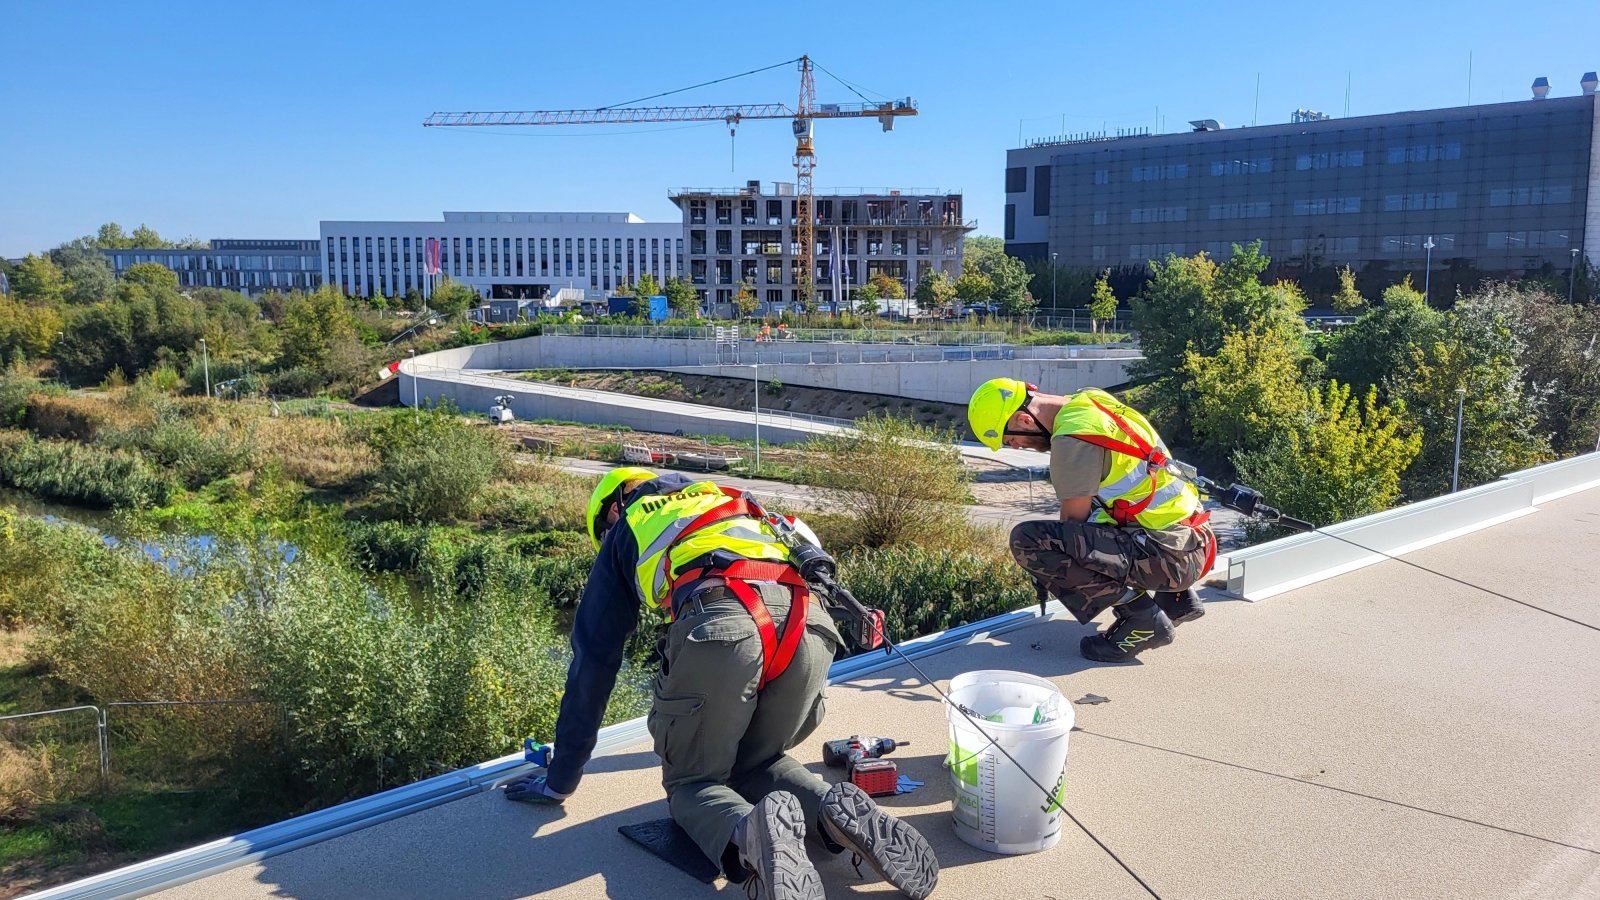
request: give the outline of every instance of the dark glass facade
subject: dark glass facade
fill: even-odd
[[[215,287],[254,295],[270,291],[315,290],[323,281],[317,240],[260,240],[218,239],[210,241],[209,249],[132,249],[102,250],[119,278],[133,265],[149,262],[158,263],[176,272],[180,288]]]
[[[1310,269],[1330,265],[1421,269],[1432,236],[1432,266],[1470,265],[1488,273],[1570,266],[1572,249],[1584,248],[1584,224],[1595,177],[1595,95],[1582,96],[1283,125],[1072,142],[1009,151],[1006,186],[1025,185],[1007,195],[1006,249],[1015,256],[1040,258],[1057,252],[1059,264],[1094,268],[1133,265],[1171,253],[1227,255],[1232,244],[1260,239],[1278,266]]]

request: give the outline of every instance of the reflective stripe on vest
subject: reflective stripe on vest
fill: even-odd
[[[1185,520],[1201,508],[1197,491],[1166,467],[1169,460],[1158,433],[1142,415],[1099,389],[1089,389],[1073,394],[1056,417],[1052,436],[1071,436],[1110,451],[1110,467],[1097,490],[1095,508],[1090,521],[1101,524],[1136,525],[1158,531]]]
[[[640,547],[635,580],[640,599],[654,609],[664,605],[670,593],[673,572],[686,563],[720,548],[747,559],[787,562],[788,554],[781,542],[752,517],[739,491],[727,491],[710,481],[697,482],[669,494],[646,496],[627,506],[625,520]]]

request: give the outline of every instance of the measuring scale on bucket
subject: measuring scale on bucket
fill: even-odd
[[[981,727],[1042,785],[1053,785],[1050,798],[1042,795],[1039,787],[953,706],[947,708],[950,727],[950,771],[953,790],[954,831],[966,842],[989,852],[1012,854],[1035,852],[1049,848],[1059,840],[1064,767],[1073,716],[1072,708],[1050,682],[1021,673],[991,670],[963,674],[951,681],[950,699],[981,721]]]

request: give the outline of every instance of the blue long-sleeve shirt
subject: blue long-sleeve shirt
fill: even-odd
[[[555,731],[555,753],[547,773],[547,785],[564,795],[575,791],[595,746],[600,725],[623,659],[625,644],[640,622],[640,603],[635,585],[639,548],[632,531],[621,521],[606,531],[576,612],[571,635],[572,655]],[[696,482],[683,474],[668,473],[643,484],[627,497],[674,492]]]

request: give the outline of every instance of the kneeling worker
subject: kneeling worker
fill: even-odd
[[[1089,389],[1065,396],[1044,393],[1021,381],[1002,378],[980,384],[969,401],[969,422],[978,440],[995,451],[1004,446],[1050,453],[1050,477],[1060,502],[1060,519],[1022,522],[1010,534],[1012,555],[1040,586],[1053,594],[1085,625],[1110,606],[1116,620],[1106,632],[1084,638],[1079,648],[1087,659],[1120,663],[1173,640],[1175,624],[1200,618],[1205,612],[1194,587],[1214,562],[1216,543],[1195,487],[1167,465],[1170,461],[1160,437],[1143,415],[1101,390]]]
[[[753,896],[769,898],[823,898],[822,884],[803,847],[808,828],[832,852],[852,851],[910,898],[926,898],[937,883],[938,863],[918,831],[884,812],[862,790],[847,782],[830,786],[786,754],[819,726],[829,666],[841,641],[828,612],[813,597],[793,564],[791,552],[749,498],[708,481],[621,467],[604,475],[588,502],[587,522],[598,553],[574,620],[573,652],[555,734],[555,751],[546,775],[528,776],[506,788],[508,799],[558,804],[576,792],[623,658],[625,641],[639,624],[641,604],[666,615],[657,645],[661,661],[648,720],[673,818],[734,883],[752,880]]]

